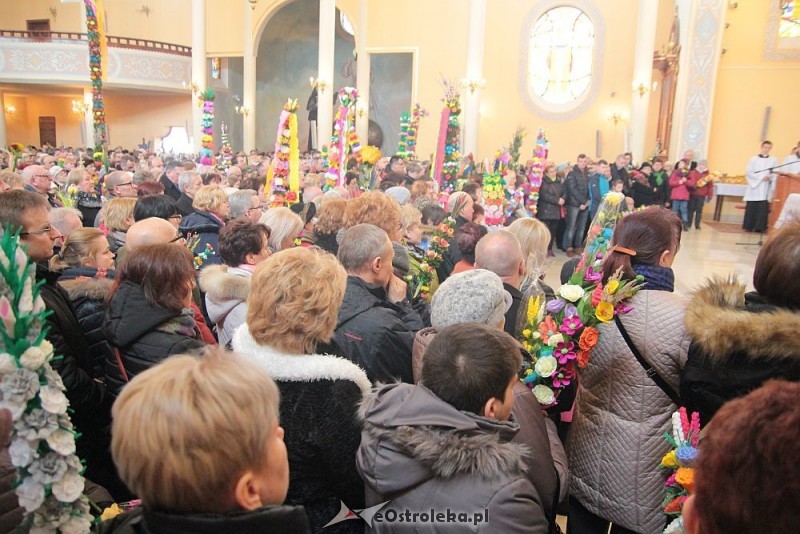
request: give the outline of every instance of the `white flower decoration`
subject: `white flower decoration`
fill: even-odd
[[[60,479],[65,475],[68,469],[68,465],[64,458],[54,452],[49,452],[41,458],[31,464],[28,470],[34,480],[42,484],[51,484]]]
[[[555,400],[555,396],[553,391],[547,386],[542,384],[539,384],[534,387],[532,391],[538,402],[543,405],[548,405],[552,404]]]
[[[564,340],[563,334],[559,333],[552,336],[548,339],[548,346],[553,347],[555,347],[558,343],[562,343]]]
[[[57,416],[42,409],[35,408],[24,414],[24,416],[15,424],[15,428],[19,437],[30,440],[43,439],[47,437],[59,428]]]
[[[61,525],[60,530],[62,534],[83,534],[90,531],[91,527],[91,522],[86,516],[72,516],[71,518]]]
[[[584,296],[585,292],[581,286],[572,284],[565,284],[560,287],[559,291],[559,295],[569,302],[576,302]]]
[[[42,407],[50,413],[58,415],[66,412],[68,405],[68,401],[65,395],[59,388],[50,386],[43,386],[41,389],[40,396]]]
[[[48,365],[44,369],[44,377],[48,385],[55,387],[63,391],[65,387],[61,378],[59,374]]]
[[[556,358],[552,356],[545,356],[538,359],[534,367],[535,372],[542,377],[548,377],[552,375],[556,370],[558,366],[558,362]]]
[[[31,371],[36,371],[46,362],[46,354],[42,351],[40,347],[32,346],[25,351],[20,358],[20,362],[22,366]]]
[[[37,448],[38,450],[39,441],[29,441],[25,439],[17,438],[13,439],[9,448],[9,453],[12,464],[16,467],[27,467],[34,459],[38,458]]]
[[[28,512],[32,512],[39,508],[44,501],[45,495],[45,490],[44,485],[30,477],[29,477],[24,479],[22,483],[16,488],[16,494],[17,494],[20,506],[24,508]]]
[[[78,499],[81,495],[84,489],[84,479],[76,471],[69,471],[60,479],[52,484],[52,491],[54,496],[61,502],[70,503]]]
[[[31,278],[27,277],[25,280],[23,287],[18,303],[19,314],[30,314],[33,310],[33,306],[32,283]]]
[[[38,375],[26,369],[18,368],[10,373],[6,374],[0,383],[0,392],[4,401],[15,404],[25,404],[29,400],[33,398],[39,390],[39,379]]]
[[[51,449],[65,456],[73,454],[76,450],[75,439],[73,433],[65,430],[59,429],[48,436],[46,440]]]
[[[18,367],[14,359],[10,354],[6,353],[2,353],[0,356],[0,375],[6,375],[11,373],[17,369]]]

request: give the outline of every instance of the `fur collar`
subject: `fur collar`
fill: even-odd
[[[745,308],[745,287],[733,276],[725,278],[719,277],[712,278],[694,292],[686,312],[685,321],[687,330],[693,341],[710,357],[716,359],[725,359],[742,352],[751,357],[760,358],[800,358],[800,344],[798,340],[800,329],[800,314],[785,309],[777,308],[772,312],[753,313]]]
[[[104,278],[96,278],[81,277],[77,278],[59,281],[59,285],[67,292],[71,301],[74,301],[83,298],[94,300],[104,300],[109,296],[114,283],[114,279]]]
[[[403,457],[409,458],[425,467],[438,478],[449,478],[463,474],[480,476],[486,479],[495,479],[514,474],[524,474],[527,470],[524,457],[529,455],[529,449],[524,445],[511,441],[519,427],[515,423],[492,420],[465,412],[460,412],[431,393],[425,387],[396,384],[377,389],[363,398],[358,414],[363,421],[363,429],[385,453],[378,453],[386,463],[403,462]],[[387,390],[392,398],[387,399]]]
[[[229,268],[224,265],[211,265],[200,271],[199,280],[199,284],[202,291],[206,293],[209,297],[217,301],[226,301],[231,300],[246,301],[249,294],[251,285],[250,274],[241,269],[232,269],[229,273]],[[233,273],[247,273],[244,275],[238,275]]]
[[[232,340],[233,349],[247,358],[262,365],[276,381],[299,382],[311,382],[319,380],[348,380],[354,382],[361,390],[364,396],[372,390],[372,385],[364,371],[358,366],[346,359],[334,356],[321,354],[303,355],[297,355],[285,353],[268,346],[259,344],[254,340],[249,331],[246,323],[237,328]]]

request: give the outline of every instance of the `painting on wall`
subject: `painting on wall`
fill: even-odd
[[[376,124],[382,132],[382,145],[379,147],[386,156],[396,153],[399,140],[401,114],[405,111],[409,111],[412,103],[413,66],[414,56],[412,52],[392,52],[390,53],[370,53],[370,101],[369,112],[370,122]]]

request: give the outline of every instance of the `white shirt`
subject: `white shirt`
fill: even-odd
[[[769,200],[773,194],[775,175],[764,170],[778,165],[778,160],[774,156],[762,157],[758,155],[752,157],[747,164],[746,177],[748,184],[743,200],[746,201],[760,201]],[[764,177],[769,177],[769,181],[764,181]]]
[[[778,170],[778,172],[783,172],[791,174],[800,174],[800,157],[797,156],[797,154],[791,154],[785,158],[783,162],[785,166]]]

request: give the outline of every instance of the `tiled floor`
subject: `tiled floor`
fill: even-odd
[[[759,236],[755,234],[740,234],[720,232],[707,225],[703,225],[701,231],[693,230],[683,233],[680,250],[673,265],[676,283],[676,293],[689,296],[693,288],[712,275],[724,275],[734,274],[747,283],[750,290],[752,289],[752,275],[759,248],[756,244]],[[556,290],[560,286],[559,279],[560,270],[567,258],[564,253],[557,251],[556,257],[548,259],[545,282]],[[737,243],[749,243],[745,245],[737,245]]]

